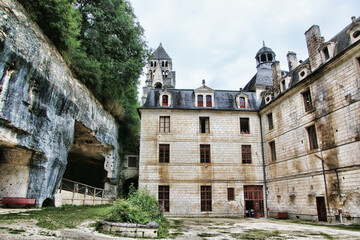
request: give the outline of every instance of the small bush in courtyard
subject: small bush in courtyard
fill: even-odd
[[[163,214],[163,207],[159,205],[157,199],[153,196],[145,189],[140,189],[136,190],[133,186],[130,186],[130,192],[127,199],[119,199],[115,201],[113,206],[110,211],[109,215],[107,216],[106,220],[116,222],[123,222],[130,223],[145,224],[151,221],[156,221],[159,225],[159,235],[163,236],[167,234],[168,223]]]

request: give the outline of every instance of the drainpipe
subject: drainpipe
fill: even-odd
[[[328,213],[330,216],[330,209],[328,195],[327,184],[326,179],[326,175],[324,165],[324,159],[320,157],[315,154],[314,155],[314,156],[321,160],[322,164],[322,168],[324,180],[325,191],[326,197],[327,207]],[[322,155],[322,150],[321,153]]]
[[[263,137],[262,122],[260,113],[258,111],[259,121],[260,119],[260,124],[261,142],[261,150],[262,154],[263,170],[264,183],[265,193],[265,209],[264,209],[266,213],[266,218],[269,218],[268,207],[267,199],[268,201],[267,192],[267,187],[266,174],[265,169],[266,171],[265,164],[264,150],[263,141]]]

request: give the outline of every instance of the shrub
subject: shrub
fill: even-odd
[[[108,217],[107,220],[117,222],[123,222],[132,223],[145,224],[150,221],[151,221],[151,218],[149,213],[144,211],[138,206],[133,204],[129,201],[124,199],[118,199],[114,204]]]

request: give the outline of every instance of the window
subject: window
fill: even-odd
[[[308,127],[307,130],[309,139],[310,149],[310,150],[317,149],[318,147],[316,131],[315,125]]]
[[[262,54],[261,57],[261,61],[264,62],[266,61],[266,54]]]
[[[307,112],[312,110],[313,108],[311,97],[310,90],[308,90],[302,93],[305,107],[305,111]]]
[[[242,108],[246,108],[245,99],[244,97],[240,97],[239,100],[239,107]]]
[[[197,99],[198,97],[197,101],[198,99],[198,107],[203,107],[203,96],[202,95],[198,95]]]
[[[170,151],[170,145],[168,144],[160,144],[159,147],[159,163],[169,163]]]
[[[268,61],[272,61],[273,59],[272,54],[269,53],[268,55],[267,53]]]
[[[137,165],[137,158],[135,157],[128,157],[128,167],[136,167]]]
[[[211,159],[210,158],[210,145],[206,145],[202,144],[200,146],[200,162],[203,163],[210,163]]]
[[[211,186],[201,186],[201,211],[212,211],[212,201]]]
[[[271,154],[271,161],[276,161],[276,152],[275,145],[275,141],[273,141],[269,143],[270,150]]]
[[[248,134],[250,133],[249,124],[249,118],[240,118],[240,133],[243,134]]]
[[[325,47],[323,50],[324,56],[326,61],[327,60],[330,58],[328,47]]]
[[[210,131],[209,121],[209,117],[200,117],[200,133],[209,133]]]
[[[251,145],[242,145],[242,163],[245,164],[251,164]]]
[[[235,200],[234,195],[234,188],[228,188],[227,191],[228,201],[232,201]]]
[[[165,185],[159,185],[158,188],[158,199],[159,205],[163,206],[165,212],[169,212],[169,201],[170,197],[169,186]]]
[[[273,120],[272,113],[270,113],[267,115],[268,121],[269,130],[272,130],[274,126],[273,125]]]
[[[162,61],[162,67],[166,66],[165,65],[165,61]]]
[[[163,95],[162,98],[162,106],[168,106],[168,95]]]
[[[206,98],[206,107],[212,107],[212,99],[211,95],[207,95]]]
[[[161,118],[160,116],[160,120],[159,131],[162,132],[170,132],[170,117],[168,116],[162,116]]]
[[[281,81],[283,91],[287,90],[286,89],[286,83],[284,79],[282,82]]]

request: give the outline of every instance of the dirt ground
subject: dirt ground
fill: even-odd
[[[304,224],[293,223],[286,221],[267,219],[220,218],[169,218],[171,226],[169,239],[216,239],[220,240],[225,239],[316,239],[360,239],[360,232],[356,231],[341,230],[330,227]],[[0,240],[7,240],[57,239],[76,240],[100,240],[123,239],[132,239],[130,238],[122,238],[109,236],[96,232],[92,227],[88,227],[91,222],[85,222],[76,229],[63,229],[54,231],[37,227],[36,222],[28,220],[22,220],[8,224],[0,223]]]

